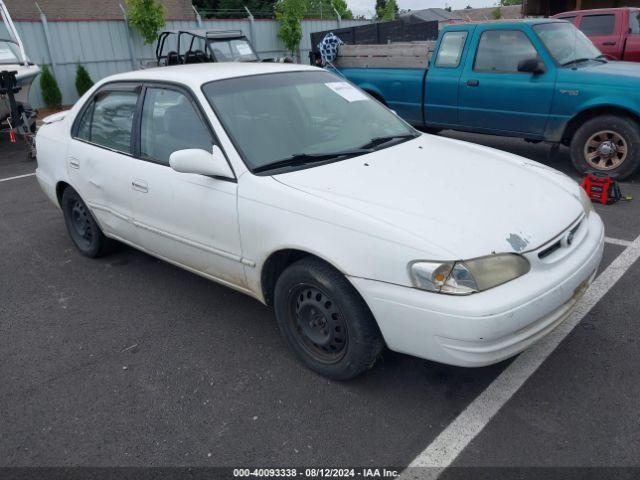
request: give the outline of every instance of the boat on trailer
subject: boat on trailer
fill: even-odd
[[[21,39],[17,31],[6,6],[2,0],[0,0],[0,17],[7,33],[8,38],[3,38],[0,32],[0,72],[15,72],[15,87],[10,95],[5,88],[0,95],[0,125],[7,123],[10,130],[14,130],[21,135],[35,130],[35,116],[32,109],[28,103],[29,92],[33,81],[40,72],[40,68],[28,59]],[[10,101],[12,96],[14,101]]]

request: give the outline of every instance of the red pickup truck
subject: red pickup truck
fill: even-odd
[[[592,40],[602,53],[619,60],[640,62],[640,8],[619,8],[584,10],[560,13],[552,17],[571,21]]]

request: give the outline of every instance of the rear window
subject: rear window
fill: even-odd
[[[579,28],[588,36],[593,36],[610,35],[614,33],[615,27],[615,15],[611,14],[605,15],[584,15]]]

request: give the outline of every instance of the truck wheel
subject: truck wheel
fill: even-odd
[[[621,179],[628,177],[640,166],[640,130],[636,122],[629,118],[618,116],[599,116],[584,123],[576,132],[571,143],[571,155],[575,168],[580,172],[595,171],[605,173],[609,175],[614,174]]]
[[[304,258],[290,266],[283,272],[276,283],[274,299],[276,317],[280,328],[290,346],[305,365],[316,373],[335,380],[346,380],[356,377],[373,366],[384,345],[382,338],[371,312],[356,290],[342,274],[329,265],[315,258]]]
[[[61,205],[68,232],[74,244],[81,254],[91,258],[95,258],[110,252],[115,242],[105,236],[99,227],[88,208],[75,190],[71,187],[67,187],[62,194]]]

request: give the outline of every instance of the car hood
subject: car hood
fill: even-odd
[[[640,79],[640,64],[635,62],[615,61],[610,61],[606,63],[596,62],[585,63],[576,69],[562,69],[564,75],[561,77],[567,76],[571,77],[571,81],[588,84],[606,84],[611,87],[620,86],[632,86],[637,89],[637,84]]]
[[[278,175],[273,178],[284,184],[363,215],[394,232],[396,241],[442,255],[444,251],[452,258],[433,258],[434,260],[465,259],[503,252],[521,252],[534,249],[546,243],[559,234],[583,213],[578,185],[563,174],[535,162],[500,151],[464,142],[423,134],[419,138],[374,153],[342,161]]]

